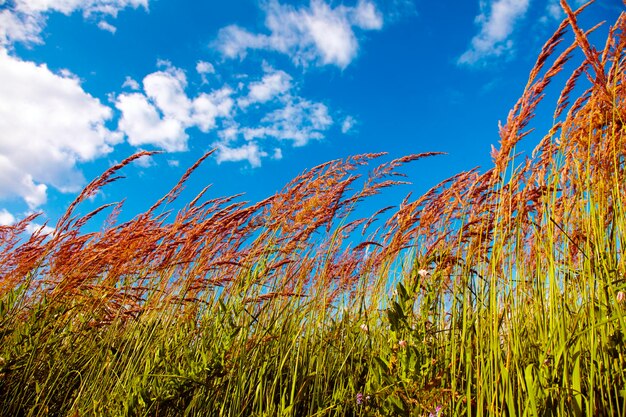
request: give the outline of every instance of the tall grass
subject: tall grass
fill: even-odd
[[[234,197],[207,199],[204,191],[178,212],[168,213],[168,205],[178,198],[186,180],[209,153],[190,168],[177,186],[145,212],[125,223],[116,222],[123,204],[106,205],[88,214],[78,214],[83,201],[116,179],[118,172],[146,151],[115,165],[85,188],[50,233],[24,234],[34,215],[13,226],[0,226],[0,414],[4,416],[236,416],[527,415],[532,416],[573,415],[626,416],[626,286],[623,250],[626,236],[625,197],[626,113],[626,13],[613,24],[601,51],[592,46],[576,19],[586,6],[574,11],[562,0],[567,17],[542,49],[523,94],[500,131],[501,140],[490,170],[461,172],[416,199],[409,196],[396,208],[384,208],[369,218],[355,219],[354,209],[365,199],[399,183],[401,165],[436,154],[411,155],[376,166],[365,179],[357,173],[383,155],[369,154],[326,163],[305,172],[272,197],[250,206]],[[549,84],[573,56],[584,57],[567,81],[556,104],[554,123],[529,157],[516,156],[516,145],[528,134],[531,120]],[[101,232],[83,232],[84,225],[104,210],[110,213]]]

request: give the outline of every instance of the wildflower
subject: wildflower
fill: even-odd
[[[443,407],[440,405],[438,405],[435,409],[435,411],[430,413],[429,412],[429,417],[441,417],[443,416],[443,412],[442,411]]]
[[[356,401],[357,405],[362,405],[363,403],[363,394],[359,392],[356,396]]]
[[[369,329],[367,325],[363,323],[360,327],[363,332],[368,333],[369,333]]]
[[[405,340],[400,340],[398,343],[399,347],[402,348],[406,347],[407,345],[407,341]]]
[[[624,291],[619,291],[617,294],[616,298],[618,303],[622,304],[623,303],[626,301],[626,293],[622,292]]]
[[[418,275],[420,275],[420,277],[424,278],[429,275],[429,273],[428,271],[424,269],[420,269],[418,272]]]

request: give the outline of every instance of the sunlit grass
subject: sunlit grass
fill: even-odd
[[[365,179],[356,175],[383,155],[363,155],[322,165],[305,172],[271,198],[249,206],[234,197],[207,199],[204,192],[176,213],[164,214],[204,156],[169,194],[129,222],[117,224],[121,204],[108,205],[85,215],[77,214],[83,201],[116,178],[116,173],[147,152],[132,156],[89,184],[50,233],[23,234],[33,216],[14,226],[0,226],[0,414],[4,416],[340,416],[431,415],[626,416],[626,284],[623,251],[626,235],[625,190],[626,18],[623,13],[611,28],[606,45],[597,53],[575,21],[577,14],[564,5],[568,16],[540,54],[524,93],[501,130],[500,148],[494,151],[492,170],[463,172],[416,198],[408,197],[395,208],[356,220],[353,210],[365,199],[396,183],[402,166],[436,154],[412,155],[376,166]],[[585,58],[567,82],[556,105],[554,123],[528,159],[515,155],[516,144],[528,133],[530,120],[548,85],[576,50]],[[111,213],[101,233],[83,233],[82,227],[101,211]],[[578,98],[569,97],[582,76],[588,76],[588,89]]]

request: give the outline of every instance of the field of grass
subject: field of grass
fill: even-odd
[[[485,172],[462,172],[416,198],[412,196],[365,219],[355,218],[355,209],[363,200],[401,182],[401,166],[435,154],[410,155],[381,165],[378,154],[361,155],[315,167],[290,182],[280,193],[250,206],[233,197],[207,199],[202,193],[178,212],[167,211],[188,178],[209,153],[190,169],[174,189],[130,222],[116,222],[123,205],[114,203],[87,214],[79,214],[82,202],[116,179],[120,170],[146,152],[130,157],[87,186],[48,235],[24,233],[33,216],[13,226],[0,226],[0,416],[453,416],[626,416],[626,266],[622,251],[626,237],[626,13],[613,22],[605,44],[597,48],[589,43],[587,32],[577,24],[577,14],[562,1],[568,16],[540,53],[524,93],[502,127],[499,149],[493,149],[493,166]],[[530,122],[549,82],[576,59],[580,61],[563,87],[554,112],[553,125],[529,156],[517,156],[516,145],[530,130]],[[83,232],[84,225],[102,212],[109,215],[100,232]]]

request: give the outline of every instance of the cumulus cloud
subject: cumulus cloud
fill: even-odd
[[[215,68],[211,63],[204,61],[198,61],[196,65],[196,71],[201,77],[203,85],[208,83],[207,77],[207,74],[215,74]]]
[[[211,74],[215,73],[215,69],[213,65],[211,63],[204,61],[198,61],[196,65],[196,71],[200,74]]]
[[[355,8],[348,8],[348,12],[351,14],[351,20],[356,27],[367,30],[378,30],[382,28],[383,22],[382,16],[373,3],[361,0]]]
[[[26,233],[33,234],[37,232],[45,234],[50,234],[54,232],[54,228],[35,222],[30,222],[26,227]],[[5,209],[0,209],[0,226],[10,226],[16,223],[18,219],[11,213]]]
[[[107,22],[125,7],[148,7],[148,0],[0,0],[0,140],[0,200],[20,198],[32,210],[46,204],[49,189],[65,192],[78,192],[85,182],[79,164],[104,157],[126,138],[130,145],[139,148],[153,146],[169,152],[188,150],[189,130],[193,128],[205,133],[216,131],[217,162],[246,161],[253,167],[261,166],[262,159],[282,159],[282,145],[302,146],[324,137],[334,120],[325,104],[301,98],[292,77],[283,71],[264,65],[262,75],[238,80],[242,85],[232,90],[226,83],[219,89],[189,93],[186,72],[166,61],[158,62],[159,68],[141,79],[125,78],[121,92],[111,94],[112,110],[82,89],[79,78],[67,70],[53,72],[47,67],[15,58],[9,51],[15,42],[40,43],[48,14],[54,12],[67,14],[79,12],[97,22],[101,29],[114,33],[116,28]],[[361,0],[354,7],[339,6],[332,8],[321,0],[312,0],[308,8],[285,7],[274,0],[267,4],[269,35],[256,35],[236,27],[222,35],[240,36],[243,41],[232,43],[232,57],[252,48],[265,48],[289,54],[295,62],[305,65],[312,63],[347,66],[359,51],[355,29],[370,30],[380,29],[383,23],[381,15],[370,0]],[[207,61],[197,61],[195,70],[206,84],[206,74],[216,74],[215,66]],[[0,210],[0,223],[15,222],[15,217],[6,210]],[[106,126],[115,113],[117,129],[113,131]],[[150,158],[136,162],[145,168],[153,164]],[[167,160],[168,165],[178,166],[178,160]],[[286,19],[286,26],[281,26],[280,19]]]
[[[142,7],[147,10],[149,0],[7,0],[3,2],[6,6],[0,13],[0,45],[5,46],[18,42],[31,43],[41,43],[40,34],[45,26],[48,13],[57,12],[68,15],[80,10],[85,18],[95,18],[107,16],[115,18],[120,10],[128,7],[137,8]],[[116,28],[104,20],[99,20],[98,27],[104,30],[114,33]]]
[[[44,23],[44,19],[37,16],[27,15],[14,12],[7,8],[0,11],[0,47],[12,44],[16,42],[20,42],[32,44],[41,43],[40,34],[43,29]]]
[[[249,49],[265,49],[289,55],[295,64],[305,66],[314,63],[322,65],[335,65],[341,68],[347,67],[358,54],[358,41],[354,29],[369,30],[380,30],[383,25],[382,15],[371,0],[361,0],[353,7],[341,5],[333,8],[322,0],[311,0],[309,6],[298,8],[288,5],[282,5],[276,0],[271,0],[264,8],[266,15],[265,24],[270,34],[255,34],[235,25],[228,26],[220,30],[215,46],[225,57],[232,58],[238,57],[243,58]]]
[[[295,146],[304,146],[312,139],[322,139],[325,131],[332,125],[333,121],[326,106],[322,103],[314,102],[298,98],[289,101],[285,107],[277,110],[269,114],[261,121],[269,125],[273,136],[279,139],[286,140],[292,140]]]
[[[462,54],[458,60],[459,64],[473,65],[487,58],[494,57],[498,57],[512,50],[513,46],[513,42],[510,37],[514,30],[516,24],[525,14],[529,6],[529,0],[492,0],[487,7],[487,2],[481,0],[481,13],[474,19],[480,28],[480,32],[472,39],[470,48],[466,52]]]
[[[9,226],[14,224],[16,220],[14,216],[9,212],[5,209],[0,209],[0,226]]]
[[[0,199],[8,199],[17,196],[21,198],[27,203],[30,208],[34,208],[44,204],[47,200],[47,185],[40,183],[34,183],[33,175],[29,173],[27,168],[23,168],[4,155],[0,154]]]
[[[69,74],[62,75],[53,73],[44,65],[39,65],[12,57],[5,51],[0,51],[0,132],[0,199],[20,196],[31,209],[46,203],[48,185],[64,192],[75,192],[84,184],[82,172],[76,168],[77,163],[94,160],[112,151],[112,146],[121,141],[121,135],[108,130],[104,125],[112,116],[112,111],[82,89],[77,78]]]
[[[35,222],[30,222],[26,227],[26,232],[29,234],[40,233],[44,235],[51,235],[55,230],[55,229],[47,225]]]
[[[169,66],[163,71],[158,71],[150,74],[143,79],[143,86],[146,96],[154,103],[167,119],[177,120],[181,122],[188,123],[192,104],[185,91],[187,84],[186,77],[183,70]]]
[[[250,141],[254,139],[273,138],[285,141],[292,141],[293,146],[303,146],[316,139],[323,139],[325,131],[329,129],[333,122],[327,107],[323,103],[312,102],[299,97],[290,97],[283,107],[277,109],[264,116],[261,120],[261,125],[257,127],[247,127],[240,130],[246,140]]]
[[[188,82],[185,72],[165,60],[158,63],[163,68],[144,77],[142,90],[119,94],[113,101],[120,114],[118,130],[126,136],[129,144],[136,147],[154,146],[169,152],[187,151],[189,136],[187,129],[194,127],[205,133],[215,131],[218,140],[212,142],[212,146],[217,147],[217,162],[236,161],[246,161],[253,167],[260,166],[263,158],[282,159],[282,150],[275,144],[283,142],[295,146],[304,146],[312,140],[323,139],[334,121],[326,104],[305,99],[299,96],[292,77],[284,71],[263,64],[264,74],[258,78],[251,77],[234,90],[226,85],[211,92],[201,92],[193,96],[187,93]],[[127,79],[126,84],[135,85]]]
[[[285,145],[297,147],[307,145],[310,141],[323,139],[334,122],[329,110],[325,104],[305,99],[298,94],[298,85],[293,82],[293,78],[283,71],[264,65],[264,75],[259,79],[253,79],[241,84],[234,94],[239,94],[230,118],[223,120],[217,133],[219,139],[211,145],[217,148],[217,162],[236,161],[248,161],[252,167],[260,167],[264,158],[278,160],[283,158],[282,149]]]
[[[130,144],[137,147],[148,145],[154,145],[169,151],[179,151],[186,150],[187,146],[186,144],[188,136],[184,131],[183,125],[180,121],[173,119],[162,118],[155,105],[150,102],[148,98],[141,93],[133,93],[118,95],[115,105],[117,109],[121,111],[121,117],[118,123],[118,129],[126,135]]]
[[[126,135],[130,144],[134,146],[152,145],[170,152],[183,151],[187,149],[188,135],[185,130],[195,126],[205,133],[214,128],[218,118],[228,116],[234,103],[231,97],[232,91],[226,87],[208,94],[203,92],[193,99],[186,94],[187,80],[185,74],[181,69],[173,67],[168,63],[160,63],[167,68],[147,75],[143,80],[143,92],[125,93],[118,95],[115,101],[115,106],[122,113],[117,128]]]
[[[251,83],[248,87],[249,92],[246,96],[239,99],[238,104],[241,108],[245,108],[252,104],[259,103],[265,103],[280,95],[289,91],[292,86],[292,77],[283,71],[275,71],[271,69],[268,69],[266,75],[264,75],[261,81]]]
[[[217,144],[217,154],[216,159],[219,164],[226,161],[236,162],[241,161],[248,161],[252,167],[261,167],[261,158],[268,156],[268,154],[260,149],[256,143],[252,142],[238,147],[229,147],[228,145],[221,143]]]

